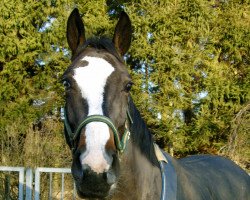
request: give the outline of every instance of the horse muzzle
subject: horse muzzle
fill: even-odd
[[[115,173],[112,169],[108,170],[107,172],[99,173],[94,172],[91,168],[87,166],[83,166],[84,169],[80,172],[75,172],[77,171],[72,170],[73,176],[74,177],[78,195],[82,198],[104,198],[108,196],[112,187],[113,184],[115,184],[117,177]]]
[[[108,196],[112,193],[112,190],[117,181],[118,177],[119,166],[118,159],[114,154],[113,156],[112,163],[109,169],[106,170],[102,172],[97,172],[92,169],[89,165],[85,164],[81,164],[79,159],[77,159],[77,155],[74,160],[73,158],[72,169],[72,174],[75,181],[75,183],[78,195],[82,198],[104,198]]]

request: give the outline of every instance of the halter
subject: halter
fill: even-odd
[[[78,126],[74,134],[69,124],[68,118],[67,117],[66,108],[64,108],[64,124],[66,129],[66,133],[68,136],[69,137],[73,152],[75,149],[73,145],[73,143],[80,134],[81,133],[81,129],[85,127],[88,124],[92,122],[101,122],[107,124],[112,131],[115,139],[115,144],[118,151],[122,153],[125,149],[128,139],[129,141],[130,132],[128,128],[127,122],[127,118],[131,124],[133,123],[133,121],[130,114],[128,110],[127,111],[127,117],[125,124],[125,130],[123,135],[122,136],[121,140],[120,141],[119,133],[116,128],[111,119],[103,115],[91,115],[84,118]]]

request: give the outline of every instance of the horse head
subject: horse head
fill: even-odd
[[[66,97],[65,112],[65,136],[68,144],[72,150],[73,159],[72,166],[72,172],[79,196],[85,198],[103,198],[108,196],[116,186],[119,175],[119,154],[124,150],[129,133],[128,126],[131,121],[128,110],[129,92],[132,86],[131,78],[127,70],[122,57],[129,49],[131,38],[131,23],[127,14],[123,11],[115,28],[113,39],[101,38],[95,38],[85,39],[85,33],[84,24],[77,9],[74,9],[70,15],[67,24],[67,38],[69,46],[72,52],[72,63],[63,74],[62,81],[65,88]]]

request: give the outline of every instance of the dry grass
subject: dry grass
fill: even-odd
[[[39,128],[35,127],[31,124],[29,128],[23,133],[20,132],[18,126],[19,122],[14,123],[7,128],[6,134],[2,135],[0,139],[1,141],[1,165],[10,166],[41,167],[70,167],[71,159],[70,149],[68,147],[64,139],[62,122],[55,118],[46,118],[42,123]]]
[[[250,133],[249,135],[250,129],[250,102],[248,102],[248,103],[244,108],[240,110],[234,119],[231,123],[231,130],[229,139],[227,145],[223,147],[222,151],[221,149],[221,154],[230,158],[247,171],[250,172]]]

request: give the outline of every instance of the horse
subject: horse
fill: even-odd
[[[233,200],[239,199],[244,200],[250,199],[250,179],[248,174],[230,160],[223,157],[210,155],[195,155],[180,159],[173,158],[156,145],[151,134],[133,101],[130,92],[133,85],[132,79],[126,67],[123,57],[130,47],[132,35],[132,26],[128,15],[123,10],[115,28],[114,34],[112,39],[104,36],[85,38],[85,28],[77,7],[71,13],[67,22],[67,41],[72,53],[71,63],[63,74],[61,81],[65,88],[64,131],[66,141],[72,152],[72,174],[79,197],[87,199],[152,200],[195,200],[210,199]]]

